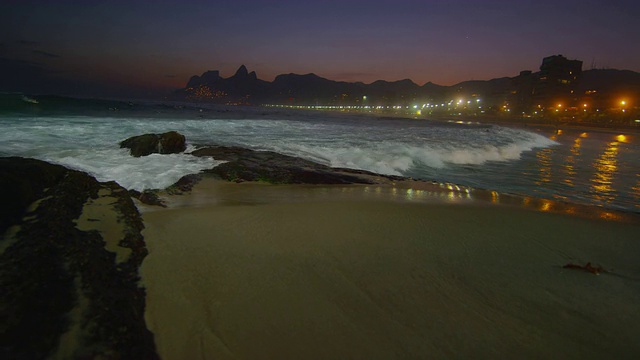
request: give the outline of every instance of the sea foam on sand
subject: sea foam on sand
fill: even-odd
[[[163,359],[209,358],[290,359],[495,358],[517,357],[538,358],[624,358],[640,355],[640,270],[637,259],[640,249],[640,225],[591,220],[488,204],[454,205],[373,199],[365,195],[362,187],[337,187],[234,184],[204,180],[191,194],[175,197],[169,209],[144,211],[145,237],[150,252],[141,269],[147,291],[146,321]],[[568,263],[581,264],[594,262],[608,271],[598,275],[562,267]]]

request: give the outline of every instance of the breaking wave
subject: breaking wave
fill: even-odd
[[[301,144],[293,144],[274,147],[273,150],[287,154],[302,157],[334,167],[342,167],[366,170],[389,175],[406,175],[408,171],[417,165],[421,165],[437,169],[445,167],[450,164],[461,165],[482,165],[488,162],[500,162],[511,161],[520,159],[523,153],[530,150],[555,145],[555,142],[537,134],[531,134],[531,139],[518,141],[508,144],[501,145],[487,144],[430,144],[419,145],[395,142],[391,142],[369,146],[339,147],[317,146]]]
[[[140,190],[165,187],[177,181],[181,176],[216,166],[219,162],[209,159],[196,158],[187,154],[153,155],[143,158],[134,158],[118,147],[118,143],[130,136],[174,130],[183,133],[191,145],[234,145],[260,150],[270,150],[315,161],[329,166],[359,169],[390,175],[402,175],[430,179],[434,170],[459,165],[483,166],[486,162],[505,162],[518,160],[526,152],[536,148],[554,146],[555,142],[541,135],[529,131],[490,125],[460,125],[403,119],[358,118],[324,113],[304,113],[268,114],[244,109],[242,113],[223,118],[173,117],[159,117],[154,115],[158,105],[154,105],[134,117],[124,116],[81,116],[57,114],[53,116],[16,115],[0,116],[0,124],[4,130],[0,135],[0,156],[26,156],[45,160],[88,172],[101,181],[115,180],[126,188]],[[45,98],[37,98],[40,104],[24,103],[29,106],[45,104]],[[109,105],[101,102],[100,107]]]

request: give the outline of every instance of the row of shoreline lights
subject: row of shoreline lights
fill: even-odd
[[[274,105],[268,104],[265,106],[274,107],[298,108],[303,109],[374,109],[378,110],[385,109],[409,109],[413,108],[415,110],[429,108],[447,108],[465,106],[471,105],[474,101],[478,105],[478,109],[483,109],[480,105],[481,99],[476,97],[475,101],[460,99],[457,101],[451,100],[448,102],[437,104],[426,103],[421,106],[417,105],[410,106],[394,105],[396,106],[373,105]],[[628,104],[628,100],[620,100],[619,104],[622,108],[622,112],[626,112],[626,108]],[[555,108],[555,112],[559,112],[562,107],[563,109],[563,104],[558,103]],[[583,103],[583,111],[586,111],[589,106],[587,103]],[[512,109],[509,109],[508,105],[504,105],[503,110],[508,112]],[[545,109],[541,105],[538,105],[538,109],[542,111]],[[367,96],[363,96],[363,100],[367,100]],[[569,111],[566,107],[564,111]],[[596,111],[600,111],[598,108]]]
[[[628,104],[627,100],[620,100],[619,104],[622,111],[622,112],[626,112],[626,108]],[[562,103],[558,103],[555,108],[555,112],[559,112],[563,105]],[[582,106],[584,112],[587,112],[589,105],[588,103],[583,103]],[[544,110],[541,105],[537,105],[539,109]],[[564,111],[568,111],[570,109],[565,107]],[[600,111],[600,109],[596,109],[596,111]]]
[[[332,109],[412,109],[419,109],[445,107],[451,107],[452,105],[456,107],[470,105],[474,102],[470,100],[466,101],[460,100],[454,103],[454,99],[448,102],[437,104],[425,103],[420,107],[419,105],[407,106],[397,105],[393,106],[373,105],[282,105],[278,104],[276,105],[268,104],[265,106],[274,107],[303,108]],[[475,103],[477,104],[481,103],[481,99],[475,99]],[[363,96],[363,100],[366,100],[366,96]],[[482,108],[482,106],[478,106],[478,108]]]

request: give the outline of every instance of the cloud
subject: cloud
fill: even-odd
[[[33,50],[32,53],[38,55],[49,58],[60,58],[61,56],[59,55],[44,51],[38,50]]]
[[[1,61],[3,65],[7,66],[10,64],[14,64],[12,65],[19,64],[25,66],[32,66],[39,67],[43,65],[42,63],[27,60],[15,58],[0,57],[0,61]]]
[[[16,43],[23,46],[37,46],[41,43],[35,41],[25,40],[17,40]]]

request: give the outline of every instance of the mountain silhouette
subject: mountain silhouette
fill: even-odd
[[[586,92],[600,92],[600,96],[608,97],[622,95],[640,98],[640,73],[627,70],[601,69],[578,71],[579,76],[575,76],[569,85],[550,86],[547,77],[548,60],[567,60],[560,55],[545,58],[540,72],[523,71],[520,75],[512,77],[504,77],[487,80],[469,80],[448,87],[428,82],[421,86],[408,79],[393,81],[378,80],[371,83],[334,81],[312,73],[300,75],[292,73],[279,75],[271,82],[259,79],[255,71],[250,72],[245,65],[241,65],[232,77],[222,78],[217,70],[211,70],[191,77],[184,88],[177,90],[173,95],[179,99],[203,100],[222,103],[263,104],[320,105],[342,104],[347,105],[408,105],[431,101],[435,103],[462,98],[482,98],[487,104],[496,106],[506,101],[522,101],[526,98],[543,99],[540,95],[544,91],[549,92],[546,98],[566,94],[582,94]],[[576,63],[581,67],[583,63],[574,59],[569,61]]]

